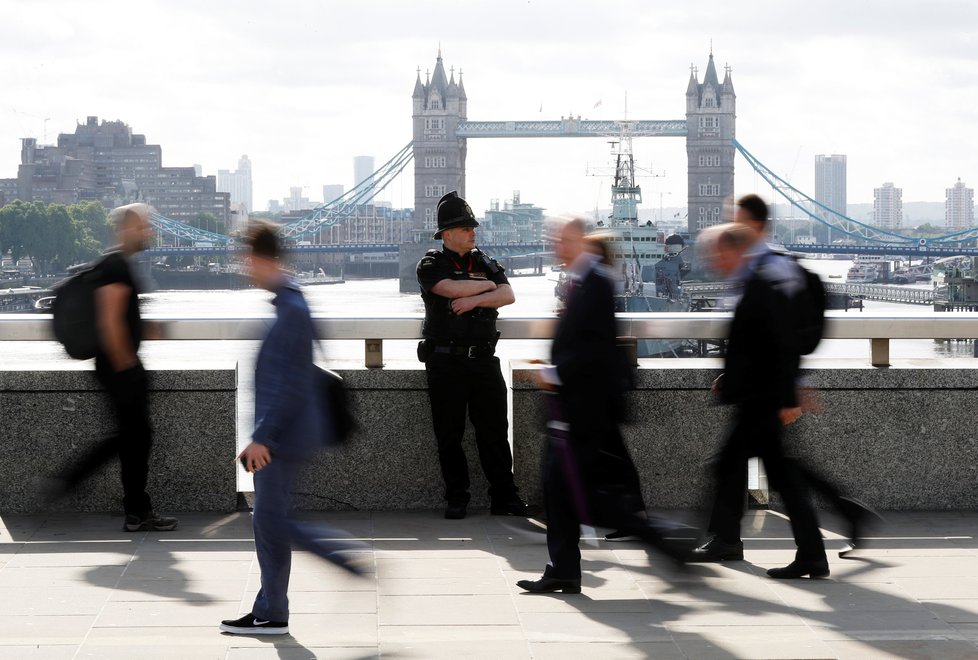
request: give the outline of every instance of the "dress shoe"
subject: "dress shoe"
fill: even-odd
[[[690,552],[687,561],[696,563],[725,561],[736,560],[744,560],[742,540],[735,543],[726,542],[714,536],[710,541],[696,548]]]
[[[515,497],[504,502],[500,503],[492,502],[490,509],[491,515],[530,517],[539,512],[539,508],[528,504],[518,497]]]
[[[622,542],[641,541],[640,537],[634,534],[620,530],[615,530],[605,535],[604,540],[610,542]]]
[[[528,580],[519,580],[516,585],[530,593],[551,593],[559,591],[565,594],[579,594],[581,591],[581,582],[580,578],[574,579],[564,579],[545,576],[536,581]]]
[[[446,507],[444,515],[445,519],[464,519],[467,514],[467,502],[449,502]]]
[[[777,579],[798,579],[807,576],[811,578],[824,578],[829,576],[830,572],[827,560],[822,559],[820,560],[796,560],[787,566],[782,568],[772,568],[767,571],[768,576]]]
[[[883,521],[881,516],[867,505],[855,499],[844,497],[839,502],[840,512],[845,516],[849,524],[850,540],[846,547],[839,551],[839,557],[845,557],[849,555],[855,550],[862,546],[862,542],[867,529],[879,524]]]

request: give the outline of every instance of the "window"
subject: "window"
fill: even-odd
[[[720,158],[719,154],[713,154],[709,153],[707,154],[700,154],[698,158],[698,165],[701,167],[720,167]]]
[[[425,118],[425,130],[444,130],[445,126],[445,122],[444,118]]]
[[[700,196],[719,196],[720,192],[720,188],[719,184],[708,183],[706,184],[699,184],[698,188],[698,192]]]
[[[716,103],[715,99],[712,95],[708,95],[704,100],[704,107],[711,108],[716,108]]]
[[[425,185],[425,197],[440,197],[445,195],[447,191],[445,185]]]
[[[701,136],[708,135],[717,135],[719,132],[719,118],[715,116],[705,116],[699,118],[699,133]]]

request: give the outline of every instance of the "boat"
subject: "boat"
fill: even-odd
[[[635,169],[629,121],[619,122],[620,134],[611,142],[614,165],[611,214],[605,220],[599,221],[589,235],[599,235],[607,245],[616,275],[615,307],[617,312],[636,313],[690,312],[689,298],[683,294],[681,279],[689,270],[689,266],[683,259],[685,240],[677,234],[667,236],[650,221],[640,223],[638,217],[638,206],[641,202],[641,189],[635,179]],[[638,357],[676,356],[684,343],[681,339],[640,339],[638,343]],[[560,299],[566,290],[566,279],[560,278],[554,292]]]
[[[848,270],[846,281],[848,283],[873,283],[877,281],[878,277],[878,269],[874,264],[864,263],[854,263],[852,267]]]
[[[48,313],[52,311],[55,298],[55,296],[46,296],[36,300],[34,303],[34,310],[41,313]]]
[[[38,299],[51,295],[51,290],[30,286],[23,286],[0,289],[0,313],[7,313],[30,312],[35,311],[35,304]]]

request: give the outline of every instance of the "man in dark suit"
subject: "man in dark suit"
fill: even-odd
[[[729,224],[714,229],[715,238],[711,250],[711,265],[722,276],[742,283],[743,290],[730,327],[724,373],[713,388],[720,402],[736,406],[731,429],[715,466],[717,486],[708,530],[715,536],[693,552],[692,561],[718,561],[743,558],[743,546],[740,536],[748,458],[759,455],[763,460],[771,487],[780,493],[788,514],[797,547],[795,560],[786,567],[769,569],[768,575],[775,578],[826,577],[829,573],[824,545],[815,512],[809,500],[804,478],[796,464],[785,456],[782,445],[783,427],[800,417],[796,386],[800,357],[793,341],[789,298],[779,285],[782,281],[778,272],[751,250],[756,238],[754,232],[744,224]]]
[[[624,413],[624,392],[628,378],[624,359],[617,349],[613,283],[599,256],[587,248],[582,220],[572,219],[562,226],[555,247],[557,257],[565,265],[570,278],[570,291],[552,345],[552,366],[539,372],[536,385],[556,396],[547,402],[551,405],[550,434],[544,465],[544,491],[547,520],[547,541],[550,559],[541,579],[518,581],[520,587],[532,593],[580,593],[581,584],[580,524],[596,524],[616,528],[627,534],[635,535],[679,561],[682,555],[637,513],[619,450],[623,445],[619,425]]]

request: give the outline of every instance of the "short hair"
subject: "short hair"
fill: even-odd
[[[593,234],[591,235],[586,235],[584,240],[587,246],[589,246],[600,259],[603,264],[607,266],[612,266],[614,261],[609,240],[610,236],[606,234]]]
[[[132,203],[112,209],[108,215],[114,226],[119,230],[125,224],[135,218],[148,220],[150,216],[156,210],[147,203]]]
[[[768,206],[761,197],[755,194],[748,194],[738,199],[736,203],[737,207],[745,210],[750,215],[752,219],[762,224],[766,225],[769,214]]]
[[[253,255],[273,259],[280,258],[282,250],[277,228],[275,225],[267,222],[256,222],[249,228],[246,239],[246,243],[249,247]]]
[[[719,225],[720,229],[716,239],[716,244],[718,248],[725,249],[733,249],[739,251],[745,250],[755,241],[755,236],[752,230],[742,224],[736,223],[729,223],[724,225]]]

